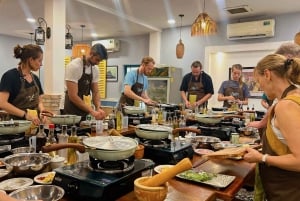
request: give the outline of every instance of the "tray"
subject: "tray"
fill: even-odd
[[[227,175],[221,174],[217,174],[209,173],[202,171],[188,170],[186,171],[181,173],[175,176],[177,177],[184,180],[191,181],[197,183],[204,184],[215,187],[216,188],[224,188],[226,187],[233,182],[236,177],[236,176]],[[195,179],[189,178],[183,175],[187,174],[191,175],[204,174],[202,173],[207,174],[211,177],[206,180],[200,181]]]

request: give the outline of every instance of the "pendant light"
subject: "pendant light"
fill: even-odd
[[[86,44],[83,43],[83,30],[85,27],[85,25],[80,25],[82,32],[81,44],[75,44],[72,49],[72,58],[76,58],[81,57],[84,55],[88,55],[90,53],[90,49],[91,49],[90,45]]]
[[[181,18],[180,33],[180,38],[179,42],[176,46],[176,56],[179,60],[180,59],[183,57],[184,53],[184,44],[182,43],[181,36],[182,23],[182,19],[184,16],[183,14],[179,14],[180,19]]]
[[[203,36],[215,34],[217,31],[217,27],[216,23],[205,11],[205,0],[204,1],[203,8],[203,12],[199,14],[192,25],[191,32],[191,36]]]

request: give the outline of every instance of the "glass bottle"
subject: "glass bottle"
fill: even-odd
[[[72,148],[68,148],[68,159],[67,161],[68,165],[71,165],[77,162],[77,158],[76,149]],[[78,143],[77,129],[76,126],[72,126],[71,129],[71,134],[68,139],[68,143]]]
[[[61,134],[56,135],[58,136],[58,143],[67,143],[68,141],[69,135],[67,133],[67,125],[62,125],[62,129]],[[58,151],[58,155],[65,158],[66,161],[67,159],[67,149],[61,149],[59,150]]]
[[[57,141],[55,137],[54,130],[54,126],[55,128],[54,124],[49,124],[49,131],[47,139],[46,145],[49,145],[57,143]],[[56,155],[56,151],[51,151],[53,152],[49,152],[49,155],[53,157]]]
[[[116,113],[116,130],[122,130],[122,113],[120,108],[119,107]]]
[[[160,105],[158,112],[158,118],[157,119],[158,123],[162,123],[163,121],[163,112],[161,107]]]
[[[42,147],[45,146],[47,140],[47,136],[45,132],[44,131],[44,124],[40,124],[39,126],[39,130],[36,136],[36,151],[38,154],[41,150],[42,152]]]

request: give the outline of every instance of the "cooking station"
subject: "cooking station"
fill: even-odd
[[[102,168],[101,169],[93,168],[90,161],[86,161],[77,163],[70,166],[66,166],[56,169],[55,170],[56,174],[53,183],[55,185],[61,186],[65,190],[66,196],[67,196],[75,200],[94,200],[109,201],[114,200],[129,192],[133,190],[133,183],[135,179],[149,173],[153,169],[154,165],[153,161],[147,160],[136,160],[132,157],[133,158],[128,159],[129,164],[124,167],[123,169],[118,167],[116,169],[115,165],[111,164],[113,166],[106,165],[106,169]],[[125,160],[121,161],[111,161],[107,163],[117,162],[122,164]]]

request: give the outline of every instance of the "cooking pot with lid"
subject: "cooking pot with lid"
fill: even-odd
[[[69,143],[53,144],[43,147],[42,150],[44,152],[49,152],[65,148],[73,148],[77,149],[80,153],[88,152],[89,156],[99,160],[112,161],[122,160],[128,158],[133,155],[138,145],[138,142],[132,138],[120,136],[98,136],[94,137],[83,138],[83,145],[78,143]]]

